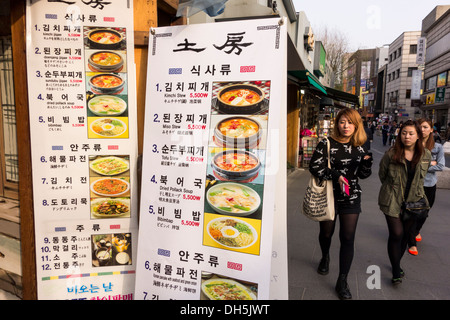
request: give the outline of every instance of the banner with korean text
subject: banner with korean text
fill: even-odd
[[[38,299],[79,299],[112,300],[133,299],[137,248],[137,135],[134,52],[133,1],[83,1],[27,0],[27,61],[32,163]]]
[[[287,32],[284,18],[265,19],[157,28],[150,31],[140,216],[139,242],[136,272],[136,299],[156,300],[174,299],[199,300],[218,299],[263,299],[278,298],[270,295],[271,280],[285,278],[271,275],[274,226],[276,231],[282,230],[275,220],[285,222],[285,196],[276,199],[276,195],[285,195],[285,169],[286,91]]]

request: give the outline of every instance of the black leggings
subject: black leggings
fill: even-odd
[[[339,217],[340,229],[339,234],[340,244],[341,244],[339,256],[339,274],[348,274],[350,269],[354,254],[354,241],[359,214],[338,214],[334,221],[328,221],[320,222],[319,242],[323,256],[329,254],[332,238],[335,228],[337,217]]]
[[[406,249],[408,241],[409,236],[415,223],[414,219],[403,221],[399,218],[392,217],[385,214],[389,232],[388,243],[387,249],[392,268],[393,278],[401,278],[401,271],[400,262],[403,255]]]
[[[415,241],[416,236],[420,233],[420,231],[424,224],[427,218],[423,218],[425,219],[418,219],[415,224],[411,231],[408,241],[408,247],[416,246],[417,244],[416,239]],[[431,187],[424,187],[424,190],[428,200],[431,209],[435,201],[436,191],[436,185],[435,185]]]

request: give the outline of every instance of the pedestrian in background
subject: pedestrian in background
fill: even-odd
[[[431,159],[431,154],[429,150],[424,148],[422,141],[423,140],[420,127],[416,121],[408,120],[402,126],[399,133],[399,137],[392,148],[387,151],[380,162],[379,173],[379,177],[382,184],[379,194],[378,201],[380,209],[384,214],[386,219],[389,233],[387,249],[392,268],[392,284],[401,284],[404,273],[400,265],[401,259],[405,251],[410,233],[414,224],[414,219],[405,220],[400,218],[404,202],[416,202],[425,197],[424,184],[424,178],[428,169]]]
[[[337,114],[334,127],[331,135],[328,139],[330,146],[330,158],[331,170],[327,164],[327,139],[321,140],[312,156],[309,169],[312,175],[322,180],[333,180],[333,185],[336,217],[339,217],[340,228],[339,235],[340,242],[339,263],[339,275],[335,289],[340,299],[351,299],[352,296],[347,283],[347,276],[350,270],[354,254],[354,243],[356,228],[361,208],[361,188],[358,182],[359,178],[363,179],[371,176],[372,156],[363,145],[367,139],[359,113],[355,109],[344,108]],[[329,252],[337,218],[335,220],[320,222],[319,241],[322,257],[317,270],[322,275],[328,274],[329,270],[330,257]],[[349,194],[345,193],[344,185],[349,187]]]
[[[448,126],[446,132],[446,141],[450,141],[450,123],[448,123]]]
[[[383,146],[386,146],[387,141],[388,137],[389,129],[390,129],[387,119],[383,124],[381,128],[382,132],[382,136]]]
[[[364,128],[367,138],[366,143],[365,141],[364,147],[368,150],[372,149],[371,148],[371,143],[373,140],[373,130],[370,130],[372,129],[368,127],[368,123],[367,121],[363,121],[363,124]]]
[[[420,119],[416,121],[420,124],[423,137],[423,144],[426,149],[430,150],[431,154],[431,162],[424,180],[424,189],[430,208],[433,206],[435,200],[437,179],[436,172],[438,171],[442,171],[445,166],[445,158],[443,146],[435,141],[433,137],[433,128],[432,121],[428,119]],[[417,222],[413,229],[408,242],[409,247],[408,252],[413,255],[418,255],[417,242],[421,242],[422,238],[420,231],[426,220],[426,218],[415,221]]]
[[[432,132],[435,142],[440,142],[438,143],[442,144],[442,140],[440,136],[439,132],[436,127],[437,126],[433,126],[433,134]]]
[[[396,131],[397,127],[397,123],[395,120],[391,122],[391,125],[389,129],[389,144],[391,147],[395,143]]]

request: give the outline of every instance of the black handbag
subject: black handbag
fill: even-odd
[[[427,201],[424,197],[415,202],[405,202],[403,191],[403,186],[401,182],[401,191],[403,195],[403,199],[402,210],[400,216],[403,221],[405,221],[411,219],[425,219],[428,215],[428,214],[430,208]]]
[[[404,202],[401,217],[403,221],[405,221],[411,219],[425,219],[428,215],[428,214],[430,207],[429,207],[425,198],[421,198],[419,201],[415,202]]]

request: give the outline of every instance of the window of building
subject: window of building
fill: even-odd
[[[410,45],[410,52],[408,53],[412,54],[416,54],[417,52],[417,45]]]
[[[390,54],[389,57],[389,62],[392,62],[392,54]]]
[[[437,76],[434,76],[427,79],[426,78],[425,85],[426,91],[430,90],[434,90],[436,88],[437,84]]]
[[[400,69],[398,69],[396,70],[397,76],[396,75],[397,79],[400,77]]]
[[[398,50],[398,57],[402,56],[401,55],[402,48],[401,46]]]
[[[394,51],[393,57],[394,61],[397,57],[397,51]]]
[[[408,99],[412,98],[411,97],[411,89],[407,89],[406,92],[405,98]]]
[[[407,75],[408,77],[412,77],[413,71],[413,70],[417,70],[419,68],[415,67],[408,67]]]
[[[446,86],[447,74],[447,72],[444,72],[437,75],[437,87],[442,87]]]

